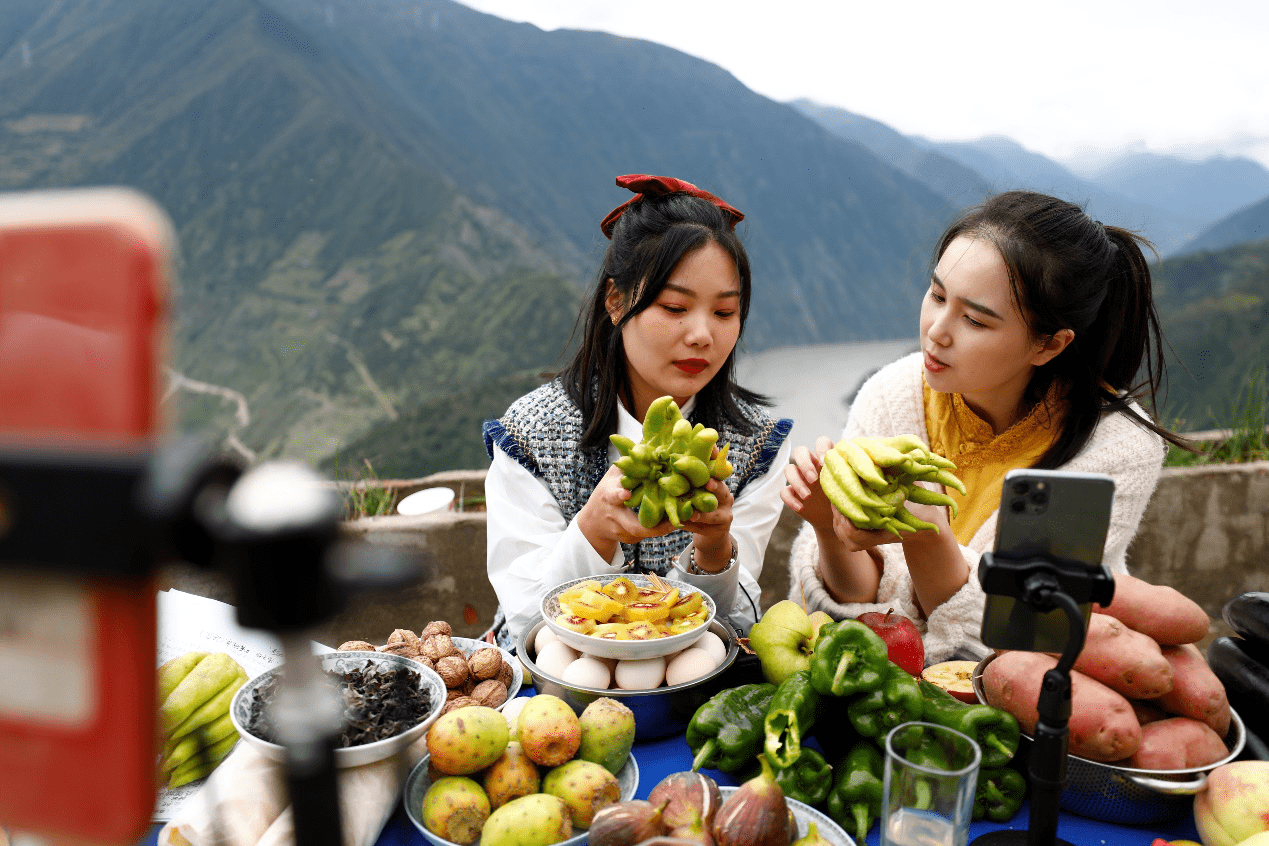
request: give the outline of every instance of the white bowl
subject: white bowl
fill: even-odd
[[[454,644],[464,655],[469,657],[480,649],[489,648],[495,648],[499,650],[505,663],[511,667],[513,676],[512,681],[508,688],[507,699],[498,710],[502,710],[509,702],[517,696],[523,684],[524,668],[523,664],[514,656],[509,651],[488,643],[484,640],[452,636],[451,639]]]
[[[435,846],[459,846],[435,834],[425,827],[421,818],[423,798],[431,784],[428,769],[429,756],[425,755],[408,776],[403,789],[403,801],[408,817],[417,830]],[[639,785],[639,768],[632,753],[616,775],[620,788],[620,801],[628,801],[634,798]],[[588,830],[581,830],[555,846],[581,846],[587,842]],[[473,846],[480,846],[479,838]]]
[[[819,835],[833,846],[857,846],[856,842],[843,828],[822,812],[807,804],[789,797],[785,797],[787,805],[792,812],[799,830],[793,839],[797,840],[807,835],[810,822],[815,822]],[[720,786],[719,791],[724,802],[740,788],[733,786]]]
[[[435,487],[421,490],[406,496],[397,506],[397,511],[399,515],[409,516],[442,511],[450,509],[455,497],[454,491],[448,487]]]
[[[653,582],[648,575],[619,573],[609,575],[589,576],[571,580],[552,589],[541,600],[540,609],[544,621],[560,640],[577,650],[600,658],[641,659],[665,656],[679,651],[693,644],[703,636],[716,616],[717,610],[713,599],[701,589],[687,583],[662,577],[662,582],[683,592],[696,592],[701,594],[708,615],[703,624],[689,631],[661,638],[646,640],[612,640],[591,636],[562,626],[554,619],[562,613],[559,602],[560,594],[580,584],[593,581],[604,585],[621,577],[627,578],[639,587],[651,586]]]
[[[419,673],[419,694],[430,697],[431,706],[427,715],[421,722],[394,736],[371,743],[335,749],[335,762],[337,767],[355,767],[385,759],[403,750],[424,735],[433,722],[438,718],[446,697],[446,687],[440,676],[434,671],[410,659],[395,655],[365,651],[335,651],[316,656],[323,670],[330,672],[342,672],[363,667],[369,662],[384,668],[405,667]],[[253,693],[272,678],[283,668],[275,667],[254,677],[238,690],[231,703],[230,711],[231,721],[243,739],[271,760],[283,762],[287,759],[285,746],[266,741],[247,730]]]

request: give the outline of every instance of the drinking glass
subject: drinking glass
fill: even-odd
[[[882,846],[966,846],[981,755],[978,744],[965,734],[943,726],[922,722],[909,722],[896,727],[887,734],[881,828]]]

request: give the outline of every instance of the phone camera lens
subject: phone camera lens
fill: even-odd
[[[1012,489],[1014,494],[1019,497],[1026,496],[1030,488],[1029,484],[1025,481],[1013,482]]]
[[[1027,506],[1025,500],[1021,499],[1016,499],[1011,502],[1010,507],[1014,513],[1021,513],[1025,511]]]

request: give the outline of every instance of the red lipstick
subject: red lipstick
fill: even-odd
[[[691,375],[697,375],[708,367],[708,361],[701,359],[674,360],[673,364],[682,371]]]

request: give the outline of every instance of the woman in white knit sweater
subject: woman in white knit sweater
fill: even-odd
[[[955,518],[942,507],[906,503],[909,511],[941,528],[898,536],[887,531],[859,529],[830,505],[817,482],[823,457],[833,442],[821,436],[812,448],[798,446],[786,474],[785,503],[807,521],[792,546],[789,596],[838,619],[890,608],[913,619],[923,631],[927,664],[958,657],[977,658],[988,652],[979,639],[985,597],[975,576],[979,556],[993,545],[1003,475],[1017,466],[1105,473],[1115,478],[1115,497],[1103,561],[1114,572],[1126,572],[1125,554],[1157,482],[1167,441],[1184,442],[1152,422],[1136,400],[1139,392],[1152,400],[1163,375],[1162,346],[1142,240],[1128,231],[1094,221],[1074,204],[1032,192],[1007,192],[962,215],[941,237],[920,318],[921,351],[889,364],[868,380],[854,398],[843,438],[915,434],[955,462],[968,491]]]

